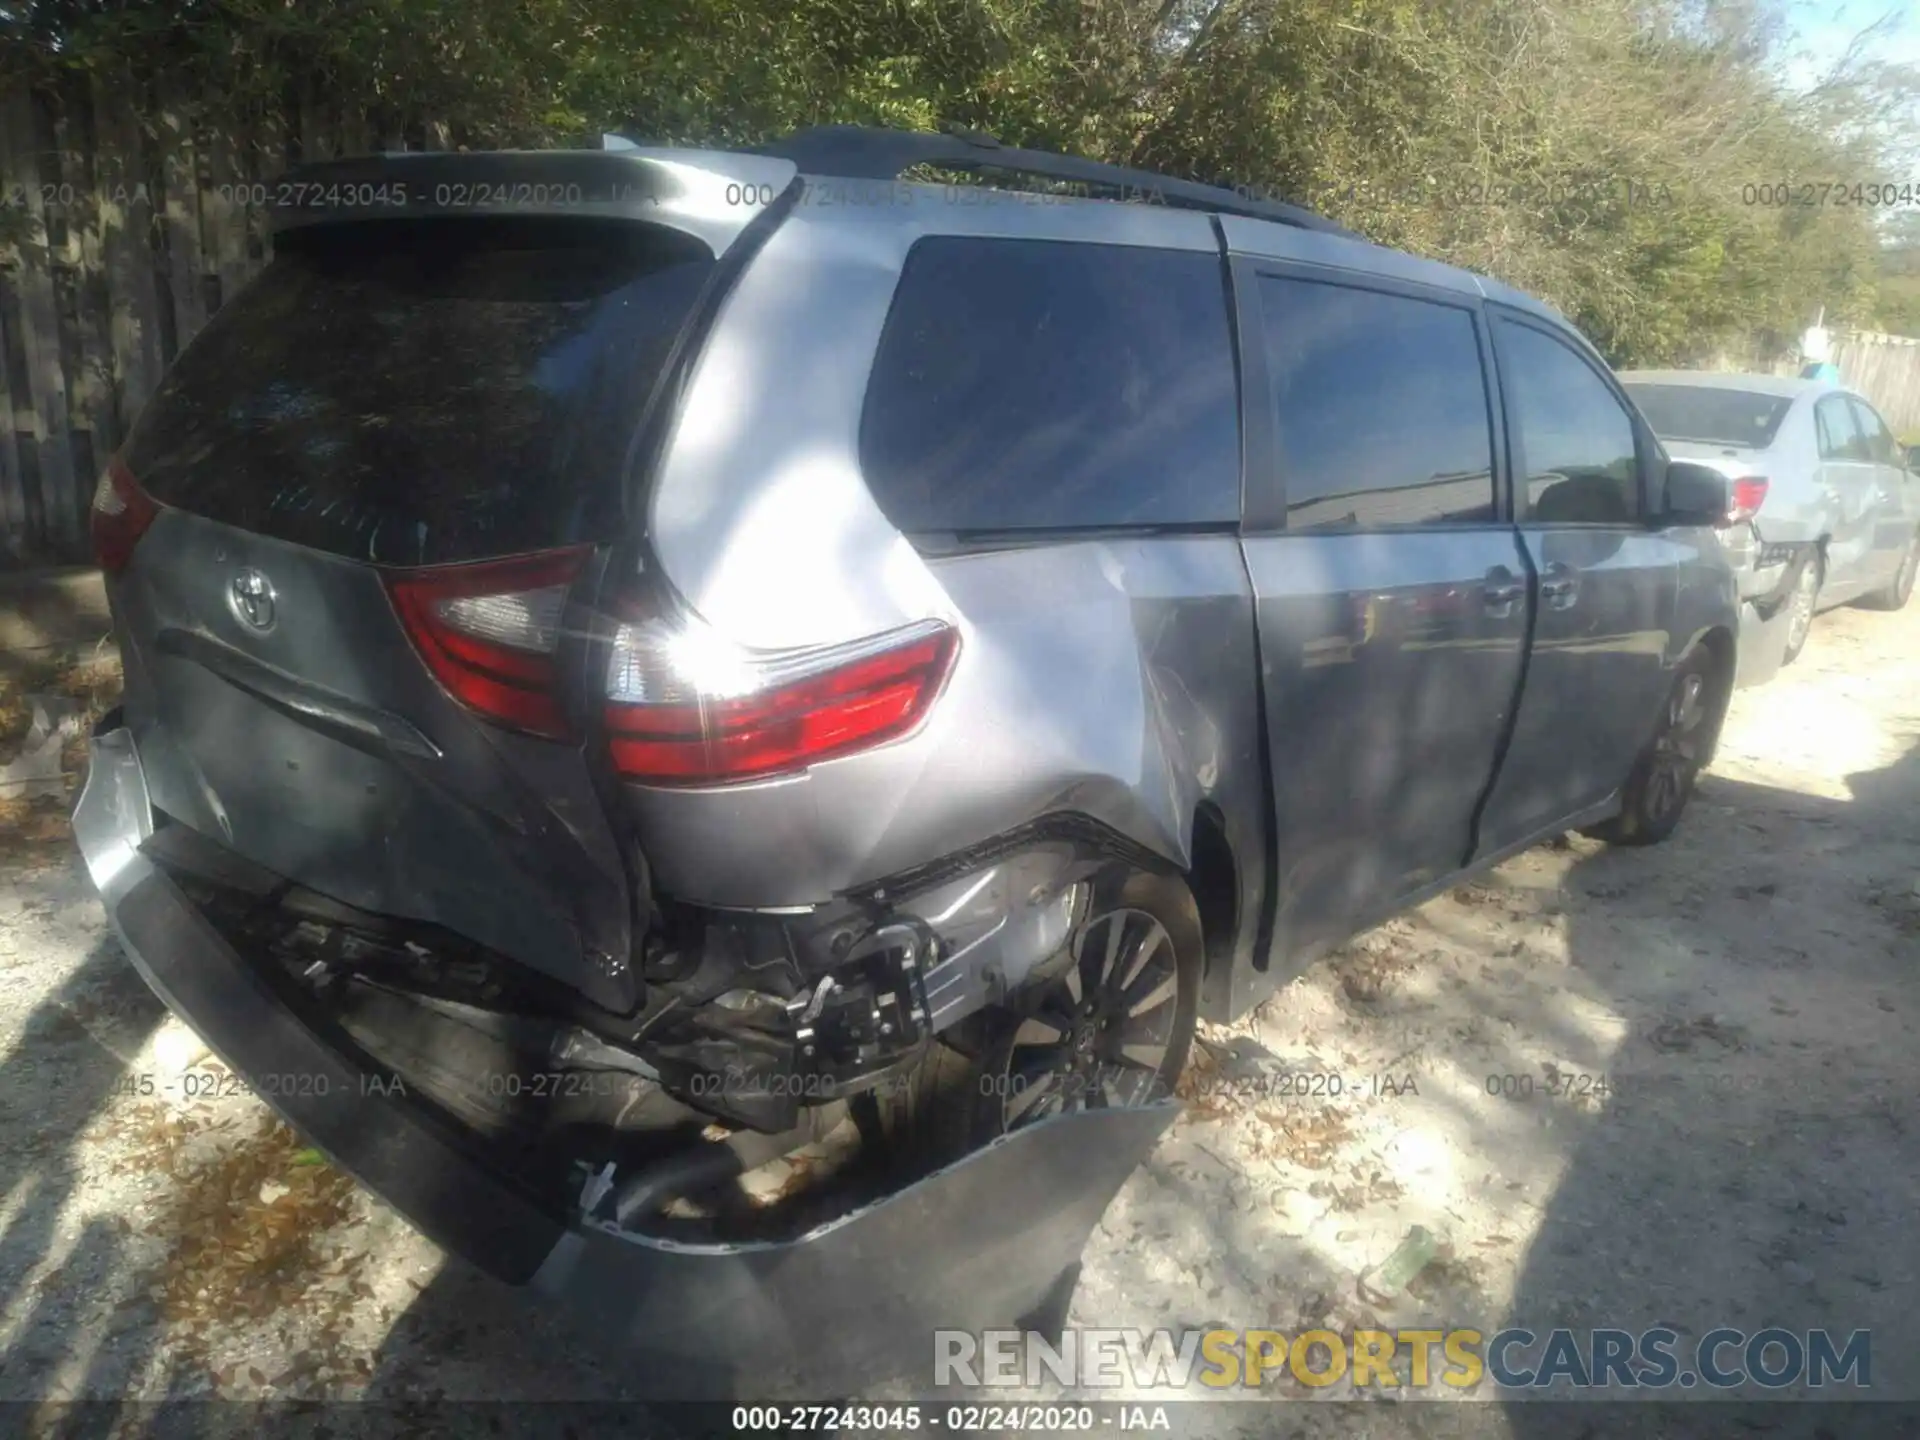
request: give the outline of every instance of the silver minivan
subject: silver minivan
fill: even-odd
[[[1920,565],[1920,483],[1886,423],[1866,398],[1832,381],[1683,371],[1631,371],[1620,378],[1671,455],[1711,466],[1727,476],[1732,488],[1732,511],[1720,533],[1739,577],[1743,601],[1782,614],[1781,663],[1791,663],[1803,647],[1817,612],[1855,601],[1893,610],[1907,603]]]
[[[844,1303],[810,1229],[779,1241],[714,1196],[743,1170],[849,1125],[892,1176],[838,1254],[892,1293],[920,1293],[875,1256],[995,1234],[995,1263],[954,1262],[970,1287],[1051,1283],[1018,1253],[1057,1206],[1090,1221],[1127,1167],[1088,1159],[1173,1088],[1200,1017],[1239,1017],[1333,944],[1507,856],[1574,826],[1640,845],[1670,834],[1714,745],[1738,658],[1736,585],[1717,536],[1730,496],[1718,471],[1670,460],[1596,351],[1553,310],[1497,282],[1368,243],[1313,214],[1214,188],[951,136],[827,129],[752,154],[693,150],[397,155],[337,162],[300,175],[269,266],[182,354],[98,488],[93,527],[126,665],[126,705],[101,724],[75,830],[126,950],[157,992],[296,1125],[429,1232],[505,1279],[595,1290],[650,1345],[709,1344],[701,1316],[783,1346],[815,1326],[766,1326],[768,1284],[804,1307]],[[901,182],[922,165],[1028,185]]]

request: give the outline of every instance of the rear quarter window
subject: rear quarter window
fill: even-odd
[[[887,518],[908,534],[951,535],[1088,528],[1212,525],[1236,523],[1240,506],[1238,405],[1224,273],[1218,256],[1208,253],[1039,241],[934,237],[919,241],[908,255],[880,343],[862,417],[860,455],[866,480]]]

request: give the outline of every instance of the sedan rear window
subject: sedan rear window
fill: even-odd
[[[622,475],[635,426],[714,261],[700,241],[663,227],[538,217],[459,218],[315,228],[283,237],[275,261],[198,335],[153,395],[124,457],[139,481],[162,503],[276,538],[366,560],[415,565],[467,560],[605,538],[620,525]]]
[[[1754,448],[1770,446],[1791,404],[1793,398],[1718,387],[1629,383],[1625,387],[1658,437],[1665,440]]]

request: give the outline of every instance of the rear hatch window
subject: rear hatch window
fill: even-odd
[[[190,346],[159,387],[130,440],[125,459],[142,486],[164,504],[278,539],[362,560],[411,565],[461,561],[608,538],[620,525],[622,474],[635,427],[715,260],[702,242],[666,227],[555,217],[462,218],[323,226],[281,237],[275,260]]]

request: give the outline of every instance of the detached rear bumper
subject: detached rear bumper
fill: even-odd
[[[152,831],[152,812],[130,731],[106,727],[92,741],[92,768],[73,820],[79,846],[129,958],[153,991],[295,1129],[437,1243],[506,1282],[555,1296],[602,1336],[663,1362],[657,1399],[772,1392],[790,1378],[815,1396],[897,1375],[930,1379],[934,1329],[974,1330],[1025,1323],[1047,1330],[1060,1324],[1082,1246],[1114,1194],[1172,1117],[1175,1106],[1084,1112],[1034,1126],[866,1207],[784,1243],[689,1245],[638,1235],[541,1200],[491,1164],[473,1138],[414,1098],[381,1092],[366,1069],[310,1028],[139,847]]]
[[[1739,636],[1735,683],[1738,689],[1771,681],[1783,666],[1790,622],[1788,599],[1802,566],[1810,561],[1816,548],[1810,543],[1761,544],[1755,543],[1736,570],[1741,596],[1741,632]]]
[[[1774,678],[1782,668],[1791,618],[1783,607],[1766,614],[1752,601],[1741,601],[1741,632],[1738,638],[1735,686],[1741,688],[1762,684]]]

